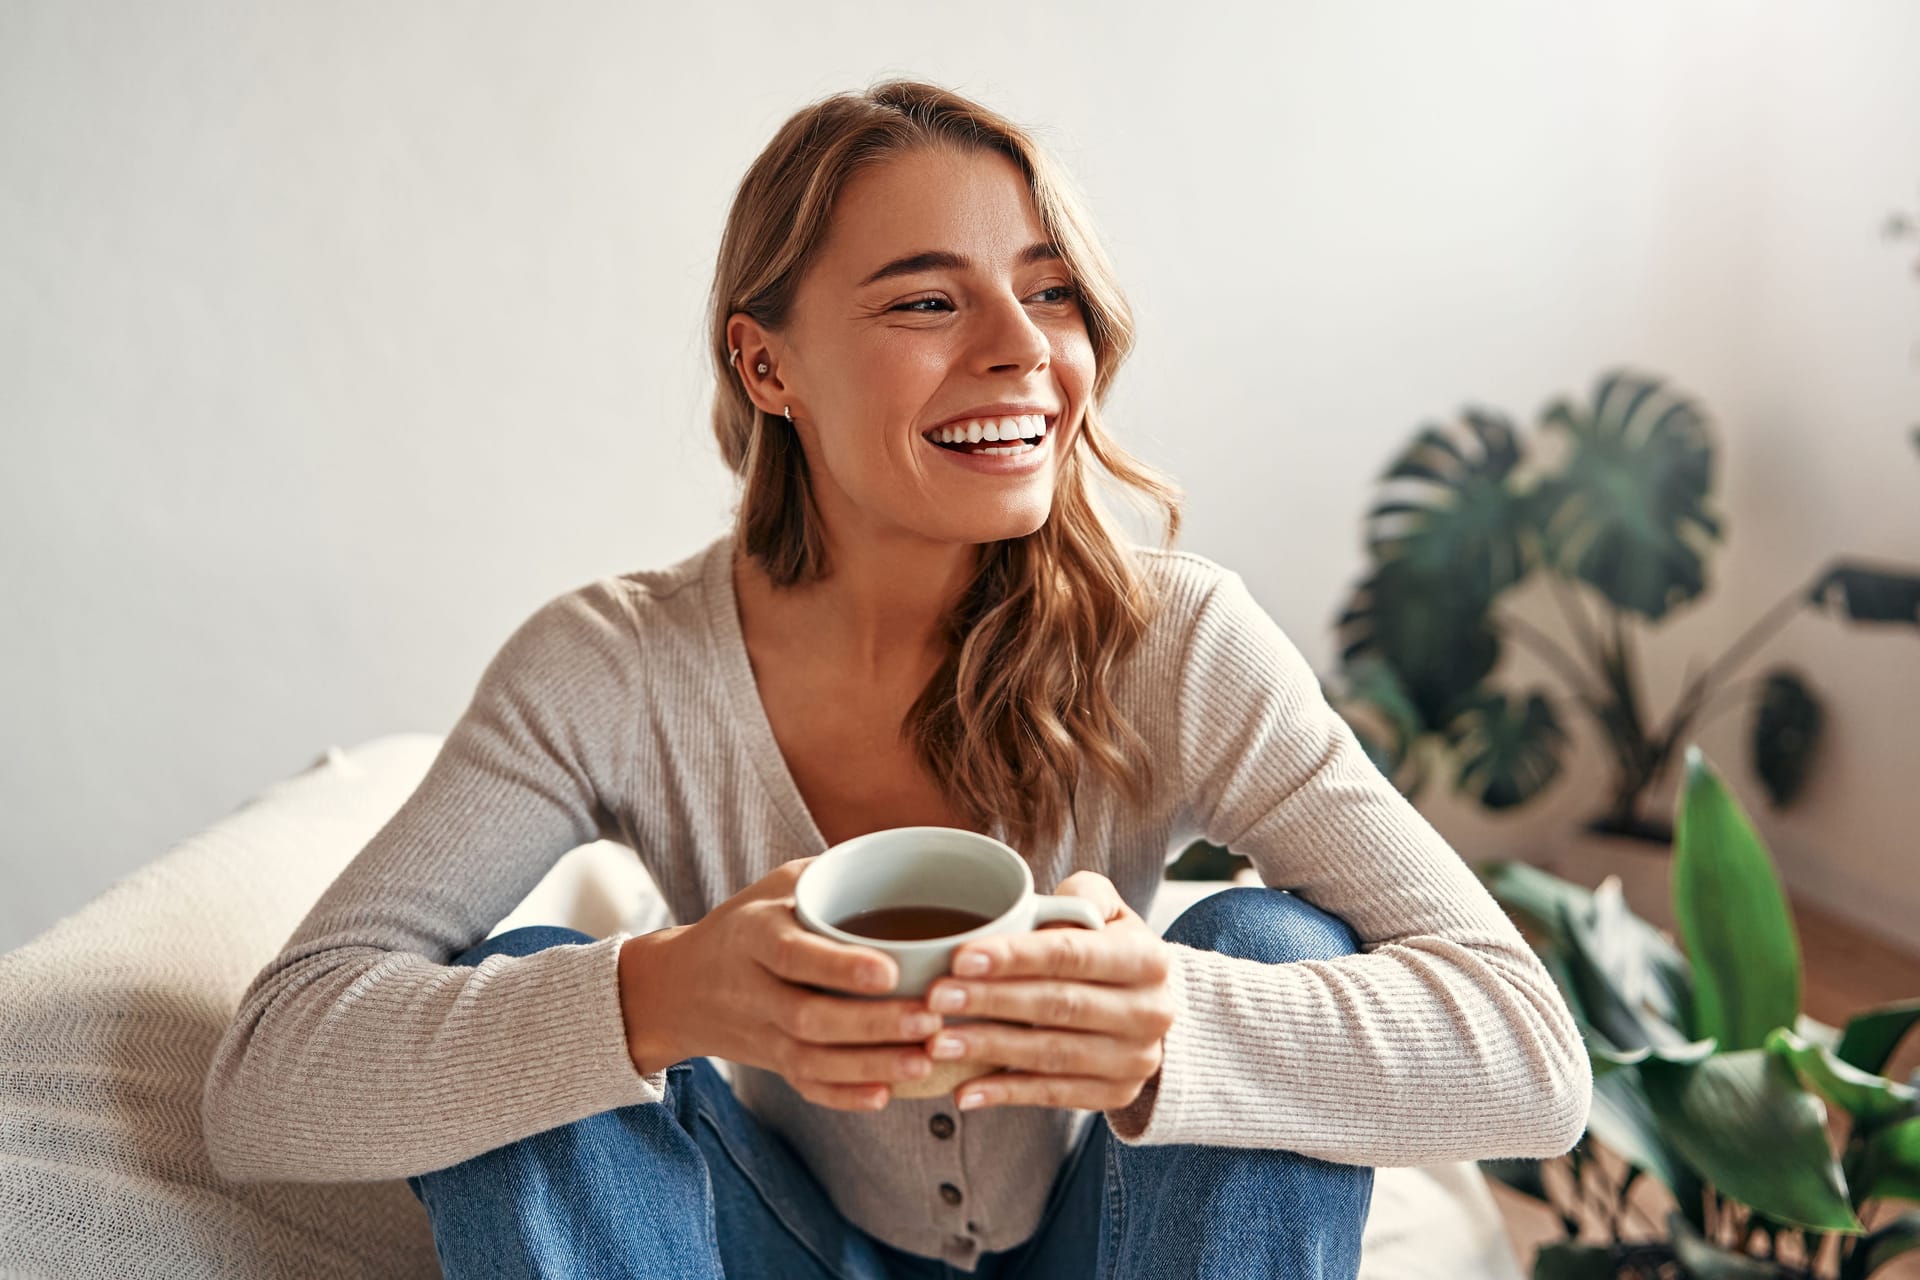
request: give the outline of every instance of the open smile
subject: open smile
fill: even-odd
[[[928,444],[954,463],[989,474],[1020,474],[1036,469],[1050,450],[1056,419],[1050,415],[1031,414],[995,419],[981,419],[937,428],[923,435]]]

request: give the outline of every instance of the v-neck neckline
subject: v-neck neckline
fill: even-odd
[[[809,809],[780,748],[764,704],[745,643],[737,589],[733,572],[734,534],[730,529],[710,545],[702,571],[711,641],[746,745],[780,813],[800,838],[808,856],[823,853],[830,847]],[[996,816],[988,834],[1005,843],[1004,823]]]
[[[821,854],[829,847],[805,802],[780,749],[761,697],[746,646],[733,571],[734,535],[730,529],[710,546],[703,574],[710,629],[716,653],[747,748],[781,812],[801,840],[807,856]]]

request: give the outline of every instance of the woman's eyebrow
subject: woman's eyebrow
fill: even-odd
[[[972,259],[957,253],[945,250],[926,250],[900,257],[889,262],[858,283],[862,288],[891,277],[938,269],[969,270],[975,265]],[[1062,256],[1054,245],[1048,242],[1038,242],[1021,251],[1015,259],[1016,266],[1024,266],[1043,261],[1059,261]]]

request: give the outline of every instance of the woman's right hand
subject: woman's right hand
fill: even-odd
[[[629,1029],[651,1029],[677,1061],[692,1056],[713,1056],[777,1072],[809,1101],[843,1110],[874,1110],[887,1105],[891,1082],[926,1076],[932,1065],[925,1045],[944,1020],[926,1010],[923,997],[876,998],[897,982],[897,964],[884,952],[827,939],[803,927],[794,912],[794,885],[812,858],[790,860],[720,904],[696,923],[632,939],[626,944],[655,943],[633,966],[621,965],[621,998]],[[877,965],[875,981],[862,980],[864,972]]]

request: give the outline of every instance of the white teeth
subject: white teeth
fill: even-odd
[[[927,438],[938,443],[952,443],[990,441],[1010,441],[1018,439],[1036,439],[1044,435],[1046,430],[1046,417],[1036,414],[1013,417],[980,419],[939,428],[927,433]]]

